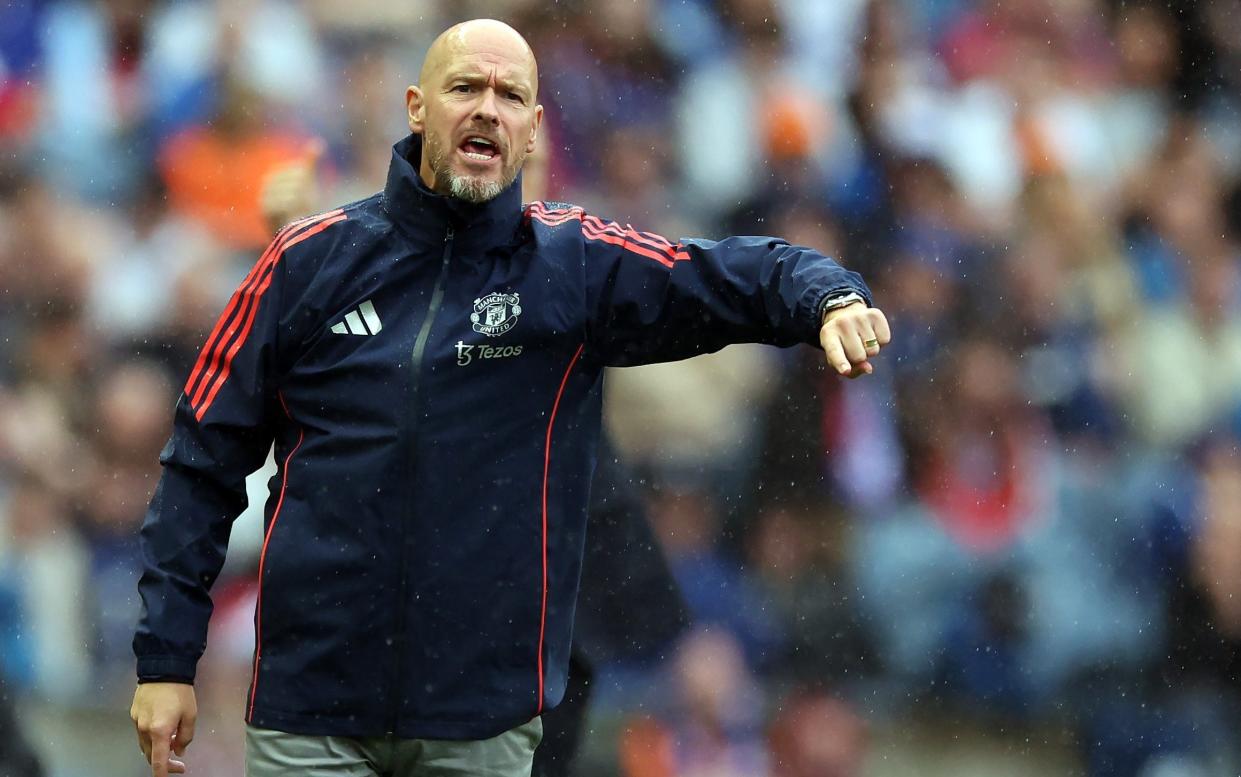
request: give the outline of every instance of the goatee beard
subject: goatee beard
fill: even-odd
[[[453,197],[475,204],[481,204],[496,198],[507,187],[498,182],[467,176],[455,175],[449,172],[447,176],[448,192]],[[437,189],[440,185],[440,177],[437,172]]]
[[[423,137],[424,150],[435,179],[434,192],[456,198],[472,204],[482,204],[498,197],[516,178],[520,165],[515,163],[511,170],[502,171],[501,181],[497,182],[480,177],[456,174],[446,160],[440,143],[428,136]]]

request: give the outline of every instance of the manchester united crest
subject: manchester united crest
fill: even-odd
[[[474,311],[470,317],[474,331],[490,336],[498,336],[507,332],[514,327],[522,311],[518,293],[505,294],[493,293],[474,300]]]

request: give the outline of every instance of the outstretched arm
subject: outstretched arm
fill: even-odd
[[[814,250],[771,237],[733,237],[718,241],[687,239],[674,243],[663,237],[593,217],[574,207],[551,212],[538,202],[532,208],[532,217],[551,225],[580,220],[584,244],[590,346],[608,366],[623,366],[679,359],[719,349],[731,343],[754,342],[787,345],[802,342],[824,348],[833,367],[846,376],[867,374],[873,369],[869,361],[890,338],[884,314],[870,306],[870,293],[861,277]]]

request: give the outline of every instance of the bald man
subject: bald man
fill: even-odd
[[[440,36],[429,49],[417,85],[407,88],[406,99],[410,129],[423,137],[423,152],[418,174],[435,192],[473,203],[483,203],[496,198],[515,181],[525,159],[533,151],[544,110],[537,102],[537,64],[528,43],[514,30],[501,22],[478,20],[455,26]],[[487,119],[478,118],[478,94],[488,94]]]
[[[247,775],[529,776],[544,714],[563,697],[591,476],[596,461],[603,368],[680,359],[738,342],[815,345],[843,377],[867,376],[890,331],[861,279],[826,257],[775,238],[669,239],[599,218],[564,203],[521,203],[519,172],[536,141],[542,118],[534,54],[518,33],[497,21],[477,20],[452,27],[433,43],[405,100],[411,135],[395,145],[385,189],[373,197],[294,222],[280,231],[230,300],[186,381],[161,461],[165,469],[143,525],[142,614],[134,641],[139,683],[130,713],[154,776],[183,772],[197,716],[193,682],[211,608],[209,590],[223,563],[230,523],[245,505],[244,480],[273,447],[279,471],[271,482],[259,568],[252,681],[245,702]]]

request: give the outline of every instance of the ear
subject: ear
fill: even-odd
[[[406,99],[408,124],[411,131],[416,134],[422,134],[424,130],[425,114],[425,105],[423,94],[417,85],[407,86]]]
[[[526,147],[526,153],[529,154],[534,152],[536,146],[538,135],[544,111],[542,104],[537,104],[534,110],[532,131],[528,140]]]

